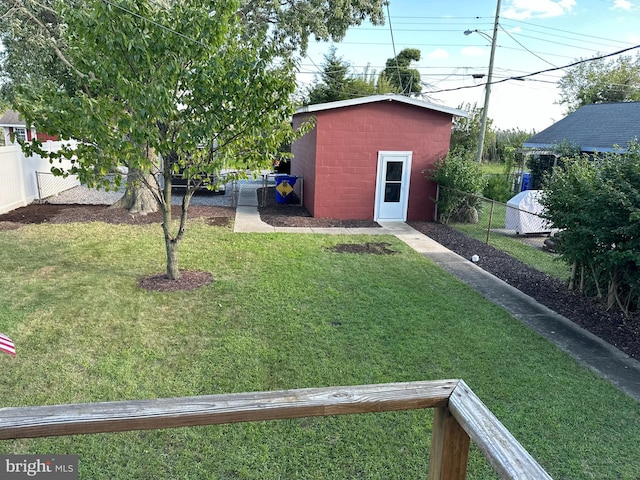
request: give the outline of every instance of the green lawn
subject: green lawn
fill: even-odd
[[[505,164],[500,162],[493,162],[491,163],[485,162],[481,164],[481,169],[483,174],[495,175],[500,174],[504,174]]]
[[[164,258],[160,227],[109,226],[104,224],[40,225],[0,233],[0,330],[16,342],[19,357],[0,356],[0,406],[14,406],[164,397],[294,388],[456,378],[464,380],[555,479],[640,478],[640,405],[587,370],[495,306],[392,237],[261,234],[233,234],[227,229],[192,222],[181,251],[182,267],[213,272],[216,282],[193,292],[151,293],[136,288],[138,276],[162,271]],[[430,410],[218,426],[0,442],[0,453],[79,454],[82,479],[309,478],[425,478],[427,470],[432,414]],[[396,254],[379,256],[332,253],[328,248],[339,242],[389,241]],[[474,448],[470,459],[469,479],[492,478],[491,468]]]
[[[567,281],[570,275],[570,268],[566,263],[562,262],[558,256],[523,243],[521,240],[497,231],[505,228],[506,212],[506,205],[501,203],[494,203],[493,213],[491,215],[491,202],[483,201],[478,217],[478,224],[463,224],[453,223],[449,225],[471,237],[483,242],[487,242],[487,232],[491,226],[489,233],[489,244],[495,248],[505,252],[520,261],[552,276]]]

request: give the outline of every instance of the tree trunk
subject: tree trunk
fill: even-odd
[[[125,195],[112,205],[113,208],[126,208],[130,213],[144,215],[158,211],[158,203],[150,187],[155,184],[155,181],[150,173],[135,169],[130,169],[127,176],[127,185]]]
[[[575,261],[572,265],[572,269],[568,285],[568,290],[572,292],[575,288],[575,283],[578,265]]]
[[[171,232],[172,228],[172,214],[170,205],[164,204],[162,209],[163,217],[163,221],[162,226],[164,235],[166,255],[166,271],[167,277],[171,280],[178,280],[180,277],[180,273],[178,263],[178,247],[181,236],[180,233],[174,237]]]
[[[171,280],[178,280],[180,277],[180,272],[178,266],[178,242],[165,236],[165,241],[167,260],[167,277]]]

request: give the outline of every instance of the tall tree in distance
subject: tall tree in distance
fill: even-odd
[[[410,96],[419,96],[422,90],[420,72],[416,69],[411,67],[411,62],[420,60],[421,56],[420,50],[413,48],[408,48],[402,50],[395,58],[389,58],[386,62],[386,68],[381,72],[388,82],[395,87],[397,91],[403,95]]]
[[[622,56],[610,61],[602,59],[585,62],[572,67],[559,82],[561,93],[559,104],[566,105],[568,114],[587,104],[635,101],[640,101],[640,53],[635,58],[630,56]]]
[[[307,104],[316,104],[349,99],[351,90],[350,85],[353,80],[348,74],[350,65],[340,57],[337,57],[336,48],[332,47],[329,52],[324,57],[324,61],[322,65],[322,70],[314,83],[311,87],[308,92]]]
[[[456,152],[464,157],[474,157],[477,152],[479,135],[481,124],[482,108],[478,107],[476,103],[472,104],[468,103],[459,105],[458,108],[469,112],[469,117],[454,117],[450,145],[450,150]],[[496,135],[492,127],[492,120],[488,117],[483,150],[483,158],[486,158],[491,146],[495,144]]]
[[[370,65],[368,64],[362,73],[357,75],[355,79],[356,88],[359,88],[358,85],[362,84],[366,85],[359,89],[363,91],[369,91],[374,94],[398,93],[397,88],[389,82],[387,78],[383,75],[378,73],[374,70],[370,70]],[[368,85],[368,88],[365,86]]]
[[[382,75],[377,75],[367,67],[362,74],[350,73],[351,65],[342,58],[337,56],[336,48],[332,46],[329,53],[325,55],[322,70],[312,86],[308,89],[306,97],[302,102],[306,104],[316,104],[343,100],[377,94],[395,92],[395,87]]]

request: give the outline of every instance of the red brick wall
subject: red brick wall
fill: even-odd
[[[317,126],[313,130],[294,142],[292,146],[292,153],[294,157],[291,163],[291,175],[303,176],[303,203],[312,216],[315,216],[314,211],[316,184],[316,148]],[[293,117],[293,124],[294,130],[298,128],[313,115],[310,114],[300,114]]]
[[[316,149],[315,180],[308,180],[309,173],[305,173],[305,191],[313,188],[313,195],[308,197],[305,192],[305,205],[316,218],[373,219],[378,151],[413,151],[412,166],[407,216],[407,220],[428,220],[433,219],[435,190],[435,184],[426,180],[423,170],[427,169],[439,158],[447,154],[451,131],[451,115],[395,102],[377,102],[317,112],[318,122],[313,140],[303,138],[303,144],[308,145],[314,144]]]

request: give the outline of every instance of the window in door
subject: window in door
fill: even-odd
[[[402,181],[403,165],[403,161],[389,161],[387,164],[387,168],[385,178],[385,185],[384,202],[391,203],[395,203],[400,202]]]

